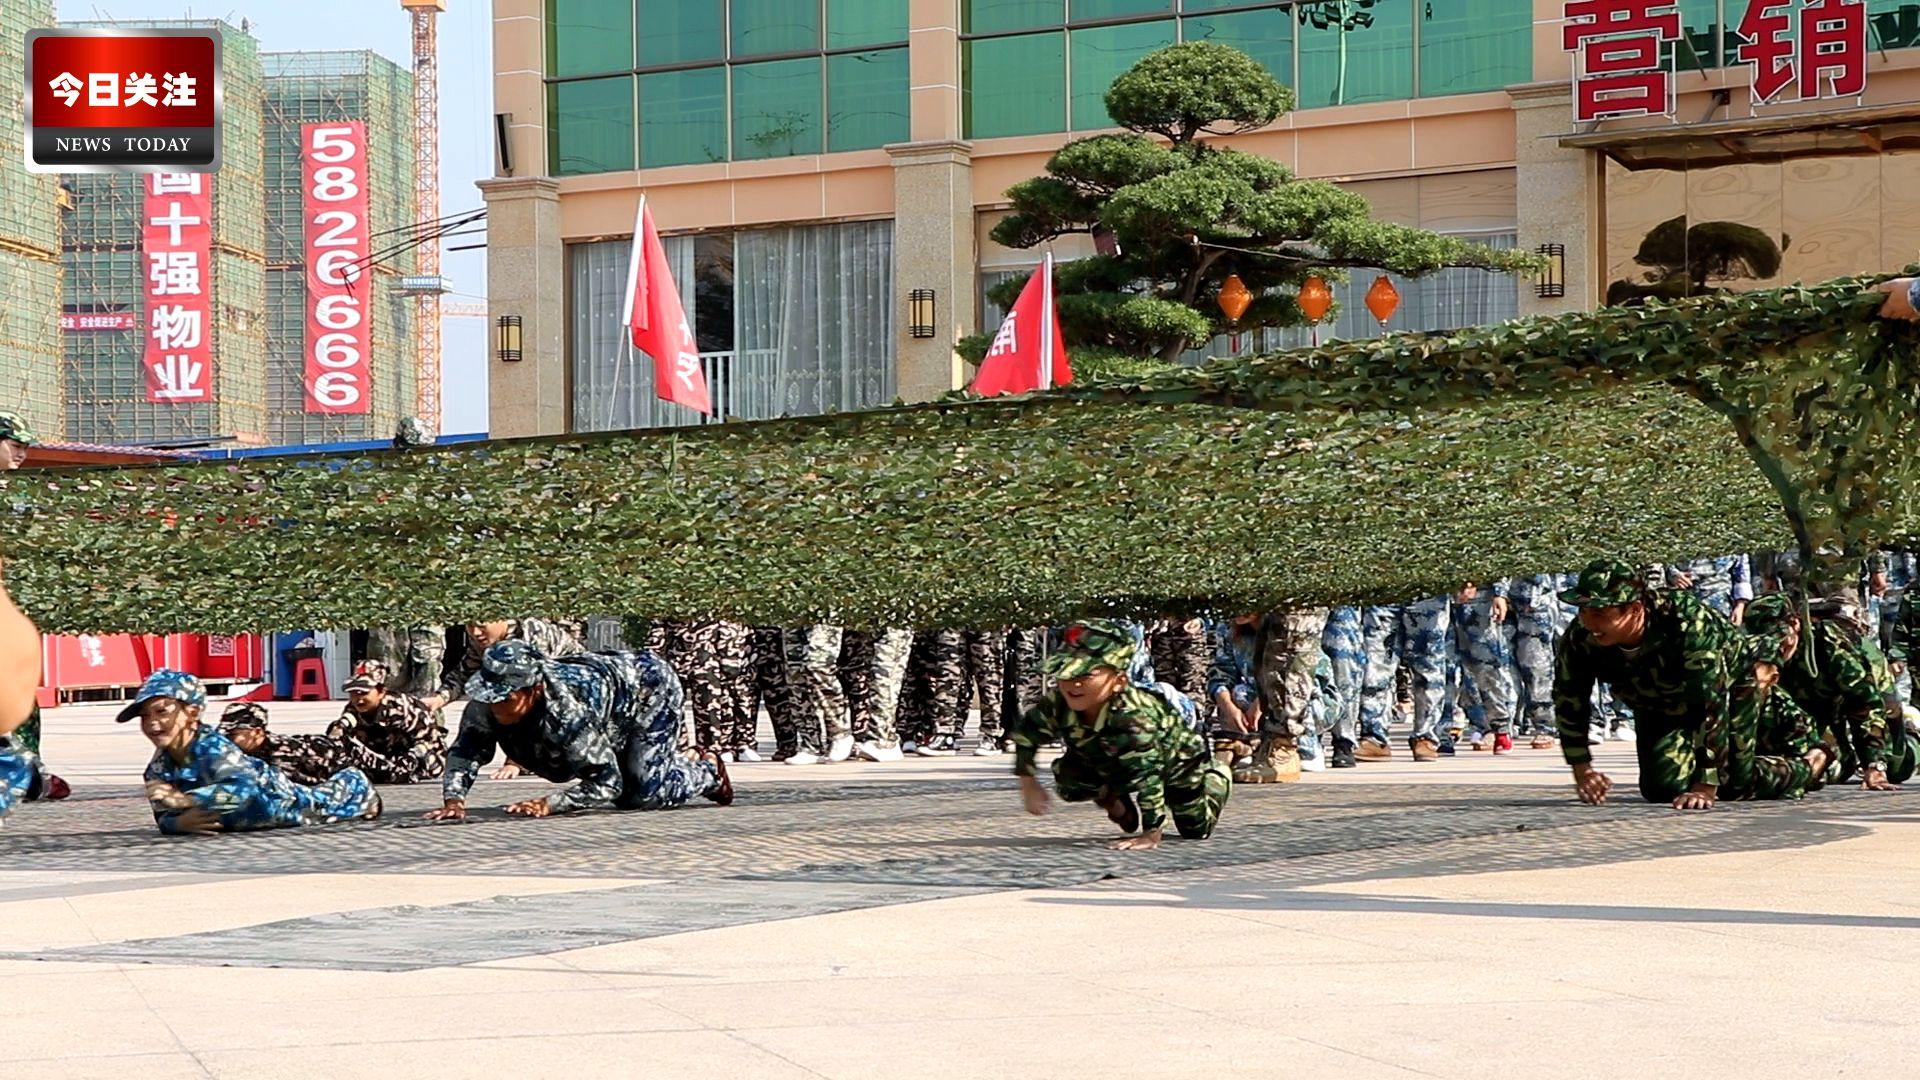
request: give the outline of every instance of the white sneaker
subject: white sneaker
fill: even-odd
[[[828,761],[838,763],[847,761],[852,754],[855,744],[851,735],[844,735],[834,739],[829,748],[826,757]]]
[[[1327,767],[1326,759],[1324,754],[1316,754],[1310,757],[1303,754],[1299,757],[1302,771],[1319,772],[1326,771]]]
[[[1616,741],[1633,744],[1636,740],[1636,732],[1631,724],[1622,724],[1615,728],[1612,738]]]
[[[982,738],[973,752],[974,756],[983,757],[1001,756],[1003,752],[997,738]]]
[[[861,760],[874,763],[900,761],[904,758],[903,750],[898,746],[883,747],[871,741],[864,741],[854,744],[853,754]]]
[[[756,750],[750,747],[737,750],[733,756],[736,763],[757,763],[763,760]]]
[[[815,765],[821,763],[824,759],[819,755],[806,751],[799,751],[785,759],[785,764],[792,766]]]

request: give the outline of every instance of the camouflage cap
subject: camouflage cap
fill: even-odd
[[[384,662],[376,660],[367,660],[357,665],[352,676],[344,683],[344,690],[350,692],[356,690],[377,690],[386,688],[390,675],[390,670]]]
[[[1646,590],[1645,575],[1622,560],[1603,558],[1594,560],[1579,575],[1573,587],[1559,593],[1561,602],[1578,607],[1607,607],[1621,605],[1644,599]]]
[[[173,698],[188,706],[205,705],[206,695],[200,680],[192,674],[172,669],[159,669],[152,673],[144,682],[133,700],[116,717],[116,722],[125,722],[136,718],[148,701],[158,698]]]
[[[222,733],[231,734],[238,730],[249,728],[265,729],[268,724],[268,711],[264,706],[256,702],[246,701],[232,702],[223,712],[219,726]]]
[[[543,682],[545,677],[546,658],[527,641],[515,639],[499,642],[489,647],[483,654],[479,670],[466,684],[466,694],[471,701],[489,704],[505,700],[510,694]]]
[[[38,439],[17,414],[10,412],[0,412],[0,439],[9,439],[26,446],[38,445]]]
[[[1113,620],[1088,620],[1069,625],[1063,634],[1063,647],[1048,658],[1046,665],[1048,673],[1060,680],[1078,678],[1102,667],[1108,667],[1122,673],[1130,672],[1137,650],[1132,635],[1124,624]]]
[[[1752,652],[1754,660],[1780,665],[1786,661],[1786,639],[1791,636],[1798,624],[1798,613],[1791,599],[1785,594],[1773,593],[1756,598],[1747,605],[1740,626],[1752,637]]]

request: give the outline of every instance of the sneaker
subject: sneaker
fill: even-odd
[[[1496,735],[1490,740],[1492,752],[1496,755],[1504,755],[1509,754],[1514,750],[1514,745],[1510,735],[1504,732]]]
[[[1437,761],[1440,751],[1437,743],[1430,739],[1415,739],[1411,743],[1411,750],[1413,758],[1416,762],[1430,762]]]
[[[1636,741],[1636,732],[1631,724],[1622,723],[1614,729],[1612,737],[1615,741],[1632,744]]]
[[[735,792],[725,762],[726,754],[716,752],[710,758],[716,769],[716,783],[713,789],[706,794],[705,798],[723,807],[732,805],[735,799]]]
[[[901,742],[899,748],[904,754],[916,754],[918,747],[916,741],[912,739],[906,739]]]
[[[785,759],[785,764],[794,766],[805,765],[816,765],[826,760],[818,754],[804,750],[795,752]]]
[[[1303,771],[1318,772],[1325,771],[1328,767],[1325,755],[1317,755],[1309,757],[1302,754],[1300,758],[1300,766]]]
[[[864,741],[855,744],[853,751],[854,755],[864,761],[875,763],[901,761],[905,754],[900,746],[883,746],[871,741]]]
[[[1362,739],[1355,750],[1354,755],[1358,760],[1377,761],[1390,760],[1393,755],[1390,745],[1370,739]]]
[[[989,757],[1000,756],[1003,752],[999,740],[991,737],[981,739],[973,752],[975,757]]]
[[[747,747],[736,750],[733,756],[736,763],[758,763],[763,760],[754,748]]]
[[[1470,741],[1472,750],[1476,752],[1488,751],[1493,749],[1495,739],[1483,732],[1476,732]]]
[[[938,735],[928,742],[915,748],[915,752],[918,756],[927,757],[950,757],[956,755],[956,739],[949,735]]]
[[[852,754],[854,747],[854,741],[851,735],[843,735],[832,740],[826,756],[828,761],[838,763],[847,761]]]
[[[57,801],[65,799],[71,795],[70,785],[63,779],[55,774],[45,773],[43,782],[44,790],[40,797],[42,801]]]
[[[1437,752],[1442,756],[1456,756],[1456,746],[1453,740],[1448,739],[1441,741],[1437,748]]]
[[[1531,749],[1537,750],[1552,749],[1558,744],[1554,736],[1542,733],[1535,735],[1529,745]]]
[[[1343,745],[1335,747],[1330,764],[1331,768],[1338,769],[1354,768],[1357,766],[1355,748]]]

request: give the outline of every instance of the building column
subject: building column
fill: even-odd
[[[887,148],[894,165],[896,215],[894,233],[894,290],[897,307],[896,394],[911,403],[936,397],[962,385],[965,365],[953,349],[958,338],[975,333],[975,229],[971,171],[971,145],[962,140],[896,144]],[[907,317],[907,297],[915,288],[935,291],[935,332],[932,338],[912,338]]]
[[[516,363],[499,360],[496,343],[489,341],[489,433],[494,439],[565,433],[569,428],[568,382],[565,349],[564,251],[561,239],[558,183],[551,177],[490,178],[477,182],[488,212],[488,299],[490,332],[505,314],[522,318],[522,359]]]
[[[1565,246],[1565,297],[1540,298],[1530,283],[1523,283],[1519,311],[1523,316],[1590,310],[1600,305],[1604,288],[1604,158],[1596,152],[1559,146],[1559,138],[1573,128],[1570,84],[1556,81],[1511,88],[1516,126],[1516,189],[1518,246],[1529,251],[1549,242]]]

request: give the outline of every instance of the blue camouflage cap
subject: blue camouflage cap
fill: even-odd
[[[497,643],[488,648],[482,656],[480,669],[466,684],[466,695],[473,701],[488,704],[505,700],[510,694],[543,682],[546,658],[527,641],[514,639]]]
[[[157,698],[173,698],[188,706],[204,706],[207,700],[204,688],[199,678],[186,672],[172,669],[159,669],[152,673],[143,683],[135,697],[116,717],[116,722],[126,722],[137,717],[146,702]]]

